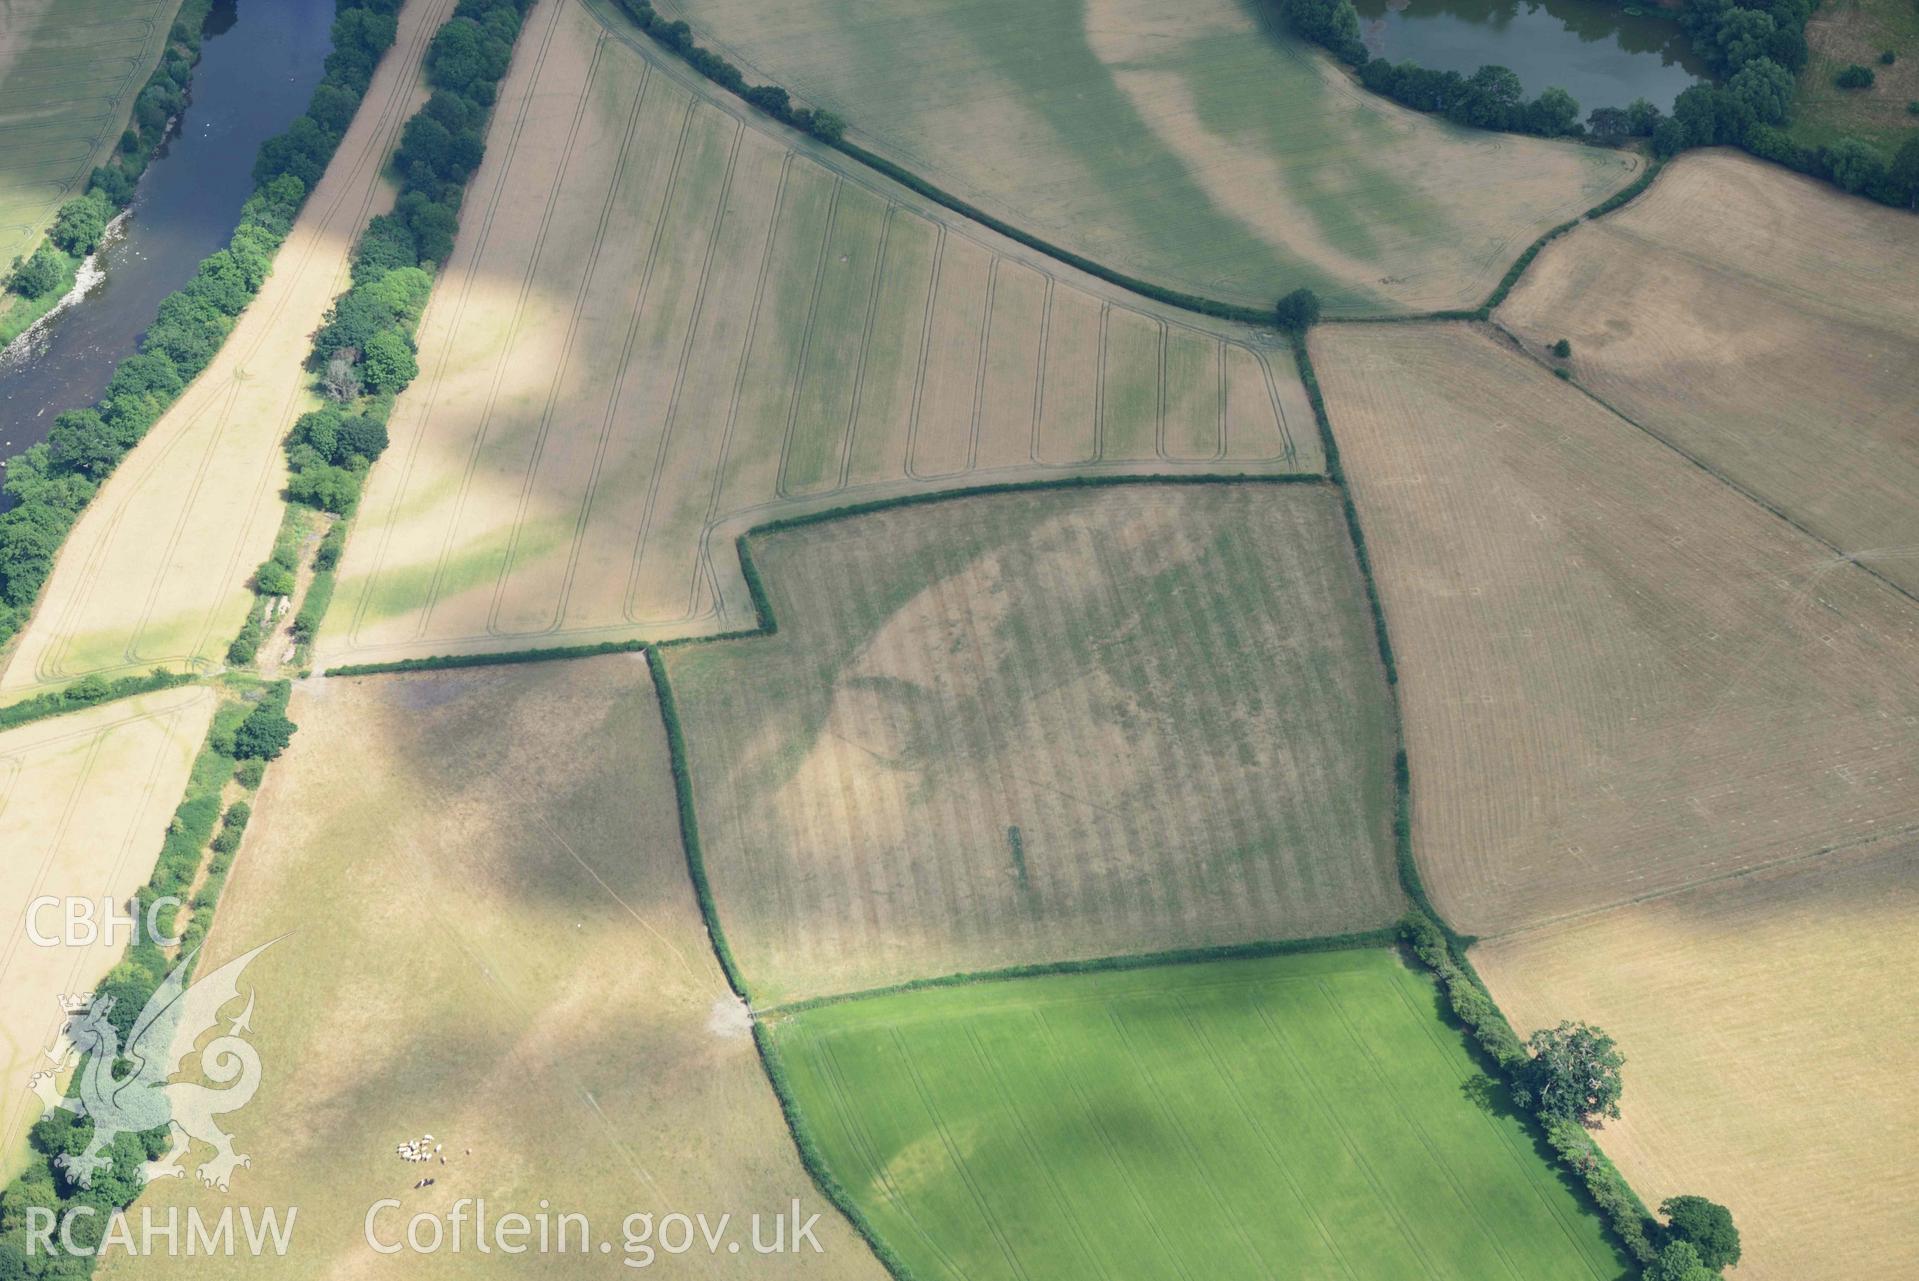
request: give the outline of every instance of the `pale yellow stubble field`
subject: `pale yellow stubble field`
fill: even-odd
[[[1537,352],[1566,337],[1574,375],[1608,403],[1902,587],[1919,594],[1919,315],[1919,220],[1739,153],[1716,150],[1681,156],[1635,202],[1552,243],[1534,262],[1497,315]]]
[[[1617,1038],[1627,1058],[1622,1119],[1599,1134],[1603,1146],[1648,1203],[1691,1192],[1728,1204],[1741,1231],[1744,1253],[1735,1274],[1744,1281],[1792,1281],[1833,1276],[1899,1281],[1919,1273],[1911,1210],[1919,1201],[1919,1164],[1904,1117],[1919,1064],[1919,1019],[1910,996],[1919,976],[1911,941],[1919,925],[1919,845],[1895,840],[1482,944],[1471,955],[1504,1010],[1523,1031],[1569,1018],[1596,1022]]]
[[[1549,374],[1489,331],[1459,323],[1316,329],[1311,345],[1369,548],[1396,654],[1413,788],[1414,848],[1433,897],[1457,929],[1477,935],[1505,931],[1825,849],[1916,829],[1919,806],[1919,607]]]

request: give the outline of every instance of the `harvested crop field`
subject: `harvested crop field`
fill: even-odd
[[[1326,485],[1129,486],[969,497],[815,524],[753,539],[752,551],[780,627],[774,635],[669,648],[665,657],[685,735],[705,857],[723,925],[757,1005],[1009,964],[1357,931],[1386,926],[1402,911],[1390,839],[1393,736],[1389,698],[1336,494]]]
[[[400,14],[399,39],[385,57],[347,134],[275,259],[273,272],[211,363],[110,476],[63,545],[52,577],[0,680],[0,701],[12,701],[93,673],[112,675],[155,667],[190,668],[218,663],[254,601],[247,578],[270,551],[281,520],[286,469],[281,444],[296,417],[314,403],[304,362],[322,317],[346,282],[350,244],[371,216],[391,204],[392,190],[381,172],[403,122],[424,98],[417,72],[427,41],[452,8],[452,0],[409,0]]]
[[[374,471],[318,653],[328,663],[718,632],[750,622],[753,611],[731,547],[737,532],[776,515],[916,490],[1079,472],[1317,472],[1323,461],[1290,353],[1266,335],[1156,310],[1011,245],[770,124],[626,27],[611,32],[577,0],[555,0],[531,13],[450,263],[422,324],[422,376],[396,405],[392,450]]]
[[[1429,889],[1456,929],[1486,935],[1674,890],[1688,884],[1919,828],[1919,607],[1620,419],[1482,329],[1436,323],[1315,330],[1312,347],[1394,641],[1413,786],[1414,845]]]
[[[1535,1152],[1525,1128],[1506,1112],[1481,1111],[1461,1088],[1476,1071],[1457,1034],[1435,1018],[1433,985],[1381,949],[999,982],[853,1001],[778,1019],[772,1033],[805,1119],[837,1178],[918,1277],[978,1281],[1001,1278],[1274,1277],[1379,1281],[1613,1281],[1623,1270],[1599,1229]]]
[[[32,251],[63,201],[82,192],[93,165],[107,158],[127,121],[136,96],[161,55],[181,0],[9,0],[0,16],[0,265]]]
[[[277,938],[246,972],[264,1081],[252,1104],[226,1118],[251,1166],[234,1172],[230,1197],[196,1189],[185,1179],[148,1189],[157,1213],[179,1204],[301,1207],[293,1247],[282,1257],[121,1259],[105,1276],[608,1276],[622,1271],[622,1219],[631,1212],[733,1214],[735,1239],[747,1241],[748,1215],[783,1213],[799,1198],[824,1252],[661,1255],[659,1270],[694,1277],[802,1276],[884,1281],[878,1264],[811,1187],[760,1066],[745,1013],[719,974],[691,888],[679,837],[664,733],[644,660],[623,656],[488,671],[300,684],[290,710],[301,732],[269,773],[206,948],[221,961]],[[385,1197],[403,1203],[374,1221],[382,1241],[399,1240],[414,1213],[447,1214],[461,1197],[485,1198],[488,1215],[581,1212],[616,1254],[546,1251],[533,1258],[477,1253],[469,1217],[464,1251],[376,1257],[362,1237],[368,1209]],[[429,1133],[447,1162],[404,1163],[395,1146]]]
[[[1608,1124],[1601,1141],[1650,1204],[1677,1193],[1703,1194],[1730,1206],[1743,1235],[1740,1281],[1786,1281],[1841,1276],[1868,1281],[1901,1281],[1919,1274],[1919,1243],[1912,1231],[1912,1209],[1919,1201],[1919,1164],[1904,1117],[1919,1070],[1919,1019],[1910,995],[1919,978],[1912,941],[1919,928],[1919,844],[1907,838],[1745,877],[1475,947],[1472,958],[1506,1011],[1522,1029],[1574,1018],[1596,1021],[1616,1036],[1627,1057],[1624,1121]]]
[[[771,7],[749,0],[656,0],[660,13],[689,21],[698,39],[809,105],[827,107],[849,122],[848,138],[1015,227],[1116,270],[1168,287],[1259,309],[1300,285],[1319,290],[1333,314],[1399,313],[1478,306],[1531,240],[1630,182],[1642,162],[1628,154],[1458,128],[1376,97],[1314,48],[1279,28],[1276,8],[1243,0],[1195,0],[1173,7],[1142,0],[986,0],[957,5],[933,0],[886,0],[882,5],[808,0]]]
[[[1537,350],[1568,337],[1575,376],[1607,403],[1906,590],[1919,595],[1919,329],[1919,220],[1735,152],[1688,153],[1670,165],[1645,196],[1549,245],[1497,313],[1501,321]]]
[[[25,1128],[39,1117],[39,1102],[26,1091],[61,1029],[58,996],[88,992],[116,961],[128,940],[124,928],[107,937],[103,915],[107,901],[119,908],[149,878],[172,812],[180,800],[194,755],[205,736],[216,700],[211,690],[180,687],[0,732],[0,946],[0,1086],[7,1093],[0,1109],[0,1169],[10,1174],[24,1149]],[[70,944],[43,945],[29,933],[29,905],[45,896],[89,900],[103,933],[87,946],[78,934]],[[63,904],[38,909],[31,924],[40,937],[66,937]]]

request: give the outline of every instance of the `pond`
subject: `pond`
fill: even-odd
[[[1375,56],[1468,75],[1486,63],[1506,66],[1518,74],[1528,98],[1553,85],[1565,89],[1580,104],[1582,117],[1596,107],[1623,107],[1641,96],[1668,113],[1678,93],[1709,76],[1674,19],[1651,5],[1630,7],[1594,0],[1355,0],[1367,49]]]
[[[331,46],[332,0],[217,0],[205,26],[202,50],[176,130],[152,160],[136,191],[130,210],[95,259],[97,280],[82,298],[48,317],[0,354],[0,460],[43,440],[58,413],[95,402],[120,360],[130,354],[166,296],[189,282],[200,260],[226,244],[252,189],[251,169],[259,143],[279,132],[304,110]]]

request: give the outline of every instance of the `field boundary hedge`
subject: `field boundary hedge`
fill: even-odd
[[[1290,939],[1259,940],[1240,943],[1025,964],[913,979],[869,989],[812,997],[755,1010],[756,1016],[775,1018],[857,1001],[905,993],[1056,976],[1125,971],[1233,960],[1369,949],[1391,945],[1398,936],[1396,926],[1372,930]]]
[[[1529,1052],[1450,932],[1437,918],[1416,909],[1403,920],[1398,931],[1412,953],[1431,971],[1451,1010],[1511,1088],[1517,1085],[1516,1074],[1530,1059]],[[1610,1231],[1640,1266],[1652,1262],[1661,1230],[1648,1208],[1579,1122],[1527,1110],[1540,1135],[1604,1216]]]
[[[592,657],[603,654],[675,648],[775,634],[779,629],[762,576],[750,550],[750,540],[783,530],[895,509],[996,494],[1134,485],[1153,486],[1198,485],[1334,485],[1329,476],[1319,473],[1213,473],[1189,475],[1166,473],[1048,477],[919,492],[825,508],[818,511],[777,518],[749,527],[734,540],[742,571],[756,614],[756,626],[707,635],[678,637],[650,641],[636,639],[585,644],[344,664],[323,669],[326,677],[349,677]]]
[[[607,0],[619,7],[635,26],[702,76],[735,95],[748,105],[846,155],[899,184],[1018,243],[1139,296],[1194,313],[1270,329],[1276,328],[1273,310],[1240,305],[1158,285],[1076,253],[994,215],[912,171],[831,131],[822,134],[796,118],[791,110],[780,112],[714,73],[723,68],[744,85],[743,75],[733,64],[692,42],[686,23],[665,23],[647,0]],[[1328,319],[1325,323],[1396,323],[1460,319],[1485,319],[1506,295],[1543,245],[1585,221],[1610,212],[1643,192],[1663,166],[1664,160],[1655,157],[1637,179],[1583,214],[1542,234],[1512,265],[1487,300],[1478,307],[1405,314],[1363,315]],[[677,43],[659,34],[669,28],[681,28]],[[784,90],[778,90],[778,102],[788,101]]]
[[[147,675],[122,677],[111,681],[96,676],[84,677],[72,685],[0,708],[0,732],[48,718],[81,711],[89,708],[191,683],[197,679],[194,675],[157,668]]]
[[[752,1035],[764,1074],[773,1090],[803,1168],[811,1178],[817,1190],[840,1212],[886,1270],[898,1281],[916,1281],[916,1276],[870,1223],[846,1189],[831,1172],[793,1092],[781,1054],[769,1028],[757,1019],[752,1022]]]

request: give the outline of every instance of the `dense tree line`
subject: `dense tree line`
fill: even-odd
[[[263,144],[255,168],[256,184],[227,247],[203,259],[190,283],[163,302],[137,353],[121,363],[96,405],[59,414],[45,442],[8,461],[4,490],[14,505],[0,517],[0,643],[18,630],[49,575],[57,550],[98,486],[210,360],[271,269],[273,257],[363,95],[380,56],[394,40],[396,0],[337,0],[333,50],[309,109],[287,132]],[[97,170],[94,192],[62,209],[52,236],[68,252],[92,249],[104,229],[110,205],[101,197],[114,180],[102,181]]]
[[[702,74],[736,94],[757,109],[786,124],[833,144],[844,136],[845,122],[833,112],[793,106],[787,90],[775,85],[750,85],[737,66],[697,43],[687,22],[662,19],[648,0],[618,0],[622,7],[640,28],[677,53]]]
[[[373,218],[352,252],[350,289],[337,298],[317,333],[309,362],[327,404],[298,418],[285,443],[291,474],[286,497],[295,502],[344,517],[356,507],[366,474],[388,445],[387,420],[395,396],[419,374],[414,334],[432,286],[433,274],[451,252],[466,187],[484,157],[486,128],[530,0],[463,0],[435,36],[424,60],[431,96],[405,125],[390,165],[401,186],[393,211]],[[256,571],[255,586],[262,596],[285,594],[292,566],[270,559]],[[324,584],[315,584],[324,600],[339,547],[330,534],[331,555],[322,547]],[[301,611],[307,633],[316,622]]]
[[[1588,137],[1606,144],[1647,137],[1661,158],[1697,146],[1730,145],[1833,182],[1847,191],[1900,207],[1919,208],[1919,135],[1908,139],[1890,162],[1862,138],[1845,138],[1824,147],[1800,147],[1787,136],[1797,76],[1809,58],[1804,31],[1814,0],[1686,0],[1679,20],[1719,83],[1694,85],[1679,95],[1670,118],[1644,99],[1623,108],[1596,108],[1582,124],[1579,105],[1563,89],[1549,88],[1530,101],[1524,101],[1518,77],[1508,68],[1488,64],[1470,76],[1368,57],[1351,0],[1279,0],[1284,16],[1294,29],[1355,67],[1365,86],[1410,107],[1471,126],[1552,137]]]
[[[1506,67],[1488,64],[1469,76],[1370,57],[1361,40],[1359,18],[1350,0],[1280,0],[1283,14],[1294,29],[1356,68],[1368,88],[1414,109],[1474,127],[1552,137],[1583,135],[1579,105],[1563,88],[1549,88],[1528,102],[1516,73]]]

